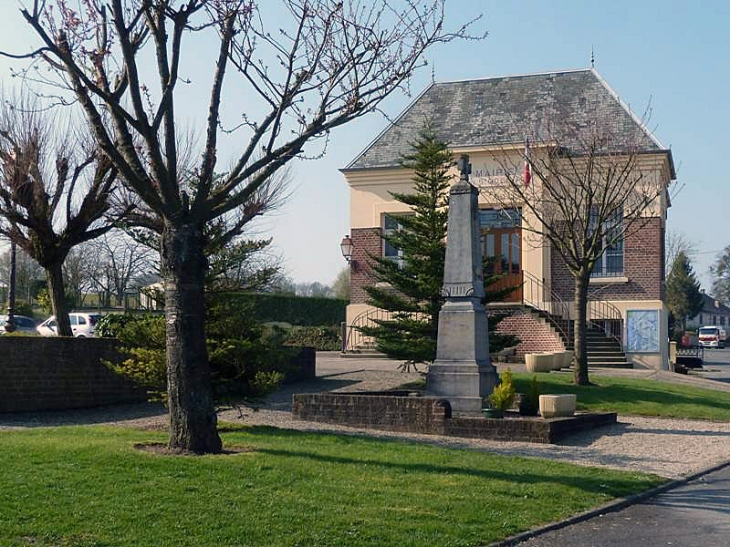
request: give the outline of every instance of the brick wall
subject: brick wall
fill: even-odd
[[[136,388],[131,381],[113,372],[102,363],[101,359],[114,360],[119,358],[113,340],[98,338],[58,338],[0,337],[0,412],[53,410],[89,407],[146,400],[145,391]]]
[[[295,419],[379,430],[489,439],[493,440],[544,443],[554,443],[575,432],[617,422],[615,413],[602,413],[580,414],[572,417],[544,419],[537,417],[511,417],[503,419],[486,419],[482,417],[452,416],[450,403],[446,400],[426,397],[391,394],[321,393],[317,394],[294,394],[292,414]]]
[[[660,218],[650,218],[639,230],[627,235],[624,247],[624,276],[629,279],[627,283],[590,284],[590,297],[602,300],[664,300],[664,230]],[[552,250],[551,255],[552,287],[564,300],[573,301],[574,285],[573,278],[558,253]]]
[[[560,351],[564,351],[565,347],[559,335],[544,321],[528,312],[518,312],[504,318],[496,328],[497,332],[514,335],[521,339],[515,350],[516,356],[523,357],[526,353]]]
[[[373,281],[370,275],[371,270],[369,266],[370,256],[380,256],[382,253],[382,247],[381,230],[378,226],[374,228],[352,228],[351,237],[353,245],[353,253],[350,265],[350,304],[361,304],[366,303],[368,297],[364,289],[365,286],[372,285]]]
[[[386,429],[392,431],[443,434],[445,419],[451,416],[451,408],[448,401],[431,398],[385,395],[372,395],[329,393],[319,394],[294,394],[293,399],[292,414],[295,418],[308,421],[331,423],[374,429]]]

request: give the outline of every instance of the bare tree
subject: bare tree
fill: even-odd
[[[684,233],[667,230],[665,238],[665,264],[673,265],[678,255],[682,252],[689,260],[695,260],[697,257],[697,248],[695,243],[687,239]]]
[[[437,43],[468,37],[469,23],[452,33],[443,29],[444,0],[422,3],[409,0],[387,0],[335,2],[328,0],[282,0],[283,14],[272,12],[269,4],[243,0],[98,0],[80,3],[80,13],[72,11],[65,0],[37,0],[21,13],[43,42],[41,48],[27,55],[47,64],[56,83],[71,91],[83,108],[99,144],[130,187],[155,215],[137,220],[161,231],[161,271],[165,281],[170,447],[202,453],[222,451],[222,443],[217,432],[204,330],[205,226],[212,220],[237,210],[241,217],[220,239],[234,239],[249,220],[262,212],[255,193],[276,171],[295,158],[321,155],[331,130],[376,109],[395,90],[406,86],[425,49]],[[206,115],[205,138],[197,165],[189,173],[180,166],[176,104],[186,40],[193,34],[203,34],[207,43],[217,43]],[[233,109],[244,101],[246,108],[234,129],[239,151],[223,175],[217,177],[219,138],[223,136],[222,108],[229,98]],[[143,56],[155,62],[157,86],[148,86],[141,77]],[[307,146],[318,140],[317,150]]]
[[[149,274],[155,267],[155,258],[151,249],[133,239],[121,231],[112,231],[89,243],[84,250],[88,259],[87,263],[88,269],[86,273],[91,282],[91,287],[102,296],[102,305],[107,306],[112,305],[112,297],[116,306],[121,306],[128,290],[135,286],[136,281]]]
[[[531,149],[526,147],[518,162],[502,160],[507,183],[501,190],[490,194],[488,199],[497,199],[506,206],[523,205],[523,228],[533,235],[526,239],[534,245],[547,245],[562,261],[574,279],[574,345],[575,355],[574,382],[579,385],[589,384],[585,339],[590,277],[606,250],[621,245],[627,237],[644,227],[649,219],[663,214],[659,202],[666,191],[664,184],[647,173],[652,169],[641,163],[648,157],[642,155],[638,144],[612,133],[609,124],[595,120],[587,125],[574,125],[567,122],[553,124],[544,132],[541,141],[533,137]],[[525,162],[528,169],[526,174],[515,163]]]
[[[0,114],[0,160],[2,164],[0,175],[0,234],[10,238],[44,269],[53,312],[57,319],[59,335],[72,336],[64,287],[62,267],[69,252],[75,246],[99,236],[111,228],[111,224],[102,218],[108,209],[108,197],[113,188],[117,170],[98,148],[78,140],[70,126],[64,131],[62,121],[41,110],[41,105],[25,98],[4,101]]]

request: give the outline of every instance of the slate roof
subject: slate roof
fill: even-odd
[[[430,120],[439,137],[453,148],[480,146],[520,144],[528,137],[534,142],[547,141],[556,134],[556,127],[571,128],[570,135],[561,135],[560,144],[567,147],[578,146],[578,141],[572,138],[593,124],[600,124],[611,136],[611,141],[641,152],[655,153],[666,151],[640,123],[594,69],[439,83],[433,83],[389,126],[360,154],[343,171],[400,166],[401,156],[411,151],[410,145],[426,119]]]

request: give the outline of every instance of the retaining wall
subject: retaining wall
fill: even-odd
[[[2,336],[0,340],[0,412],[54,410],[91,407],[122,403],[146,401],[146,392],[136,387],[132,381],[115,373],[102,363],[101,359],[113,361],[119,359],[114,340],[101,338],[70,338]]]

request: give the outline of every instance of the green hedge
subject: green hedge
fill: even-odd
[[[255,319],[264,322],[279,322],[302,326],[337,326],[345,320],[348,301],[339,299],[315,297],[302,297],[290,295],[251,293],[232,293],[224,295],[215,295],[215,298],[224,298],[236,307],[247,311],[253,309]]]

